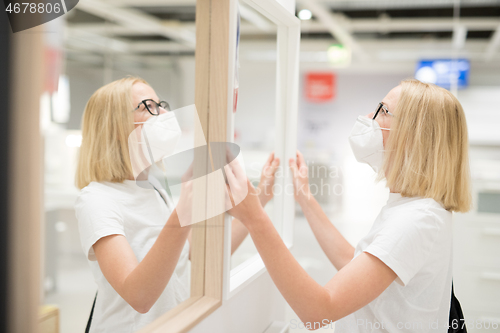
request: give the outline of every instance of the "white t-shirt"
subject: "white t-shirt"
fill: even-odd
[[[78,221],[81,241],[84,252],[88,259],[94,277],[98,287],[98,292],[90,332],[95,333],[107,332],[120,333],[137,331],[188,298],[190,290],[190,263],[188,259],[189,251],[189,241],[185,243],[177,265],[165,289],[148,313],[142,314],[136,311],[116,292],[103,275],[101,271],[93,250],[93,244],[101,238],[109,235],[118,234],[125,236],[139,262],[144,258],[156,240],[160,232],[169,218],[171,211],[156,190],[142,188],[136,185],[135,181],[126,180],[122,183],[101,182],[92,182],[87,187],[83,188],[75,204],[75,210]]]
[[[447,332],[448,328],[451,297],[452,267],[452,213],[446,210],[434,200],[429,198],[407,198],[395,193],[390,193],[387,205],[383,207],[369,232],[356,246],[354,257],[363,252],[369,253],[378,258],[394,271],[398,276],[394,282],[373,301],[359,310],[335,322],[335,333],[378,332]]]

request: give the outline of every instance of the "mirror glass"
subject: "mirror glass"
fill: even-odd
[[[261,175],[262,169],[271,152],[275,151],[276,133],[276,107],[277,31],[276,25],[263,16],[244,2],[239,2],[240,18],[240,29],[238,79],[238,89],[237,110],[234,116],[234,140],[241,148],[248,178],[257,188]],[[235,268],[258,254],[251,237],[247,235],[231,256],[231,269]],[[273,209],[273,199],[266,204],[265,209],[275,224],[277,219],[274,218],[276,212]],[[281,225],[276,225],[277,230],[281,231]],[[233,221],[233,228],[239,227]],[[283,165],[281,160],[279,172]]]
[[[56,76],[57,87],[47,88],[41,100],[41,124],[44,140],[44,195],[45,211],[44,245],[45,251],[42,276],[43,304],[56,304],[60,310],[60,333],[84,332],[97,290],[94,273],[82,248],[78,221],[75,215],[75,203],[80,191],[75,185],[75,174],[82,137],[81,125],[83,112],[90,97],[99,88],[113,81],[130,75],[141,77],[149,83],[160,99],[168,102],[172,110],[194,104],[195,58],[195,1],[187,1],[181,6],[156,3],[124,1],[120,3],[109,1],[85,6],[81,3],[66,15],[47,23],[46,43],[49,57],[46,64]],[[177,117],[183,136],[179,141],[182,146],[184,136],[192,138],[193,122],[188,114]],[[183,275],[176,276],[180,280],[190,278],[186,268]],[[189,296],[189,280],[187,280],[187,294],[183,293],[180,302]]]

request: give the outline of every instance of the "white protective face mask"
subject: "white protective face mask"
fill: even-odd
[[[349,142],[357,161],[363,163],[369,164],[376,173],[381,167],[382,169],[384,158],[384,151],[382,131],[380,130],[391,130],[387,128],[381,128],[376,120],[363,116],[359,116],[353,128],[349,137]]]
[[[161,160],[165,157],[169,156],[173,153],[182,133],[174,112],[168,112],[157,116],[153,116],[144,122],[136,122],[133,124],[142,124],[141,137],[140,143],[142,147],[142,151],[147,160],[152,164]],[[152,154],[153,162],[151,162],[151,156]]]

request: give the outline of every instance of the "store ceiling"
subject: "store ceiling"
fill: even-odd
[[[500,0],[301,0],[297,0],[297,12],[307,8],[313,15],[312,20],[302,21],[302,53],[323,52],[332,43],[350,44],[353,54],[353,61],[374,63],[399,61],[406,62],[425,57],[444,57],[459,56],[468,58],[472,61],[493,62],[500,60]],[[78,6],[67,15],[68,32],[64,41],[69,58],[79,60],[99,62],[105,54],[112,54],[116,57],[140,60],[170,58],[174,56],[193,56],[195,44],[195,0],[86,0],[79,2]],[[272,24],[246,5],[242,4],[240,10],[241,18],[241,40],[273,47],[276,36],[276,29]],[[301,61],[309,61],[306,55]]]

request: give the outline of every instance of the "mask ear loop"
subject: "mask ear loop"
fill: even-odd
[[[390,131],[392,129],[388,128],[383,128],[379,127],[381,131],[382,130],[386,130]],[[379,152],[381,152],[385,153],[386,151],[384,146],[384,149]]]

